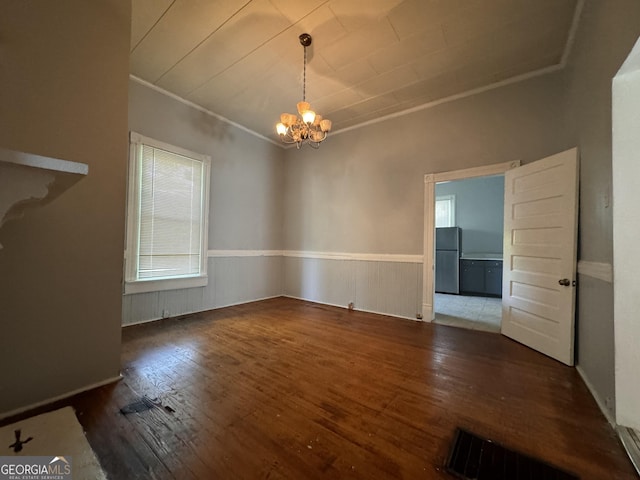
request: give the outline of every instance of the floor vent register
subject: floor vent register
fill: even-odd
[[[458,479],[469,480],[579,480],[578,476],[559,469],[539,460],[506,448],[489,440],[477,436],[467,431],[457,428],[445,468],[451,474]]]

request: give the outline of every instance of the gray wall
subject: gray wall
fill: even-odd
[[[209,234],[209,249],[280,249],[282,244],[282,207],[283,169],[282,148],[267,142],[211,115],[178,101],[131,79],[129,94],[129,129],[158,140],[211,156],[211,188]]]
[[[297,251],[304,260],[285,258],[285,294],[345,306],[348,300],[354,301],[356,308],[412,318],[421,310],[424,196],[424,175],[515,160],[527,163],[571,147],[563,123],[563,78],[561,74],[550,74],[472,96],[350,131],[333,135],[317,150],[287,150],[285,160],[284,240],[285,250]],[[300,289],[301,284],[319,286],[321,292]],[[342,263],[330,258],[332,253],[341,253]],[[404,293],[402,297],[386,286],[394,285]],[[419,256],[418,264],[410,257]],[[397,305],[401,297],[405,304]]]
[[[497,176],[473,178],[436,184],[436,196],[443,195],[455,195],[456,225],[462,229],[462,253],[503,253],[504,207],[504,175]]]
[[[241,250],[249,252],[248,256],[239,256],[213,252],[208,261],[208,287],[123,296],[123,323],[127,324],[198,311],[280,295],[282,291],[282,256],[265,256],[259,252],[282,249],[283,152],[281,148],[202,111],[180,102],[133,80],[129,84],[129,128],[148,137],[211,156],[211,182],[209,232],[209,250]]]
[[[122,255],[124,242],[124,210],[127,148],[127,103],[131,4],[129,0],[43,2],[24,0],[6,0],[0,3],[0,28],[2,39],[2,58],[0,100],[0,147],[89,164],[89,174],[48,205],[31,210],[23,218],[8,222],[0,232],[0,312],[2,329],[0,341],[0,414],[117,377],[120,370],[120,343]]]
[[[566,103],[567,124],[572,130],[571,135],[580,150],[580,203],[579,260],[612,264],[612,240],[611,165],[612,152],[611,139],[611,81],[640,34],[640,3],[636,0],[586,0],[574,46],[565,74],[567,96]],[[611,283],[580,275],[578,281],[578,314],[577,361],[584,375],[600,402],[613,415],[615,390],[613,308],[613,291]]]
[[[424,174],[442,172],[520,159],[524,164],[571,147],[563,127],[563,77],[559,74],[550,74],[354,130],[332,136],[317,150],[287,150],[285,177],[285,249],[298,250],[403,254],[422,254],[423,246]]]

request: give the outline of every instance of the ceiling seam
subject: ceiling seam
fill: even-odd
[[[385,19],[394,33],[395,36],[398,42],[401,42],[402,39],[394,26],[393,23],[387,14],[386,16],[385,14]]]
[[[318,6],[298,20],[293,24],[290,25],[274,35],[260,45],[249,52],[209,78],[199,85],[186,93],[187,98],[218,76],[221,75],[234,66],[246,58],[283,33],[295,27],[303,20],[325,5],[330,0],[327,0]],[[281,11],[276,8],[276,10]]]
[[[223,27],[232,19],[235,17],[251,3],[254,1],[252,0],[248,0],[244,5],[237,10],[215,29],[188,52],[184,55],[161,75],[154,82],[154,83],[158,82],[166,75],[170,72],[188,56],[192,53],[198,48],[212,36],[216,33]]]
[[[164,10],[160,16],[152,26],[147,31],[134,47],[130,50],[130,54],[132,54],[144,40],[150,33],[158,24],[175,3],[178,0],[173,0],[169,6]]]

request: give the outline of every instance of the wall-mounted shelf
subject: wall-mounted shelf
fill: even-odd
[[[88,174],[88,165],[82,163],[74,162],[6,149],[0,147],[0,229],[10,219],[21,217],[27,208],[48,203],[69,188],[79,180]]]

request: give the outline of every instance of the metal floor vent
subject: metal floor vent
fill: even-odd
[[[457,478],[466,480],[580,480],[578,476],[558,469],[541,461],[514,451],[458,428],[456,431],[454,439],[446,466],[446,470]]]

